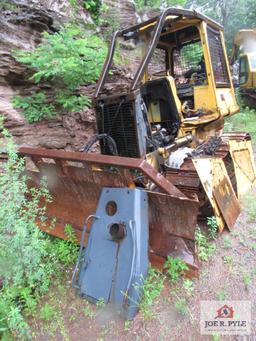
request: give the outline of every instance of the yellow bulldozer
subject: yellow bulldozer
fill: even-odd
[[[84,152],[78,152],[33,148],[20,148],[19,153],[27,159],[27,170],[32,185],[39,186],[42,176],[47,177],[52,200],[47,207],[48,220],[39,226],[56,236],[65,238],[64,229],[66,224],[72,224],[83,248],[93,231],[103,231],[102,244],[89,242],[89,246],[101,260],[98,269],[102,271],[109,266],[109,240],[117,246],[113,255],[117,263],[118,255],[127,238],[131,238],[131,268],[138,254],[140,240],[147,236],[145,227],[135,239],[136,226],[141,226],[137,219],[125,217],[128,213],[148,223],[149,231],[148,250],[149,258],[153,265],[162,266],[167,256],[179,257],[189,265],[191,271],[198,272],[198,262],[195,243],[195,230],[199,216],[214,215],[220,232],[226,227],[231,231],[240,212],[239,198],[255,183],[255,169],[250,135],[242,132],[223,133],[224,119],[239,111],[234,92],[225,45],[222,25],[199,13],[183,9],[169,8],[156,17],[132,27],[116,32],[113,36],[93,100],[97,123],[97,134],[86,144]],[[147,196],[141,201],[128,200],[129,195],[135,191]],[[148,208],[141,211],[141,202],[148,202]],[[99,152],[90,152],[94,144],[98,145]],[[101,199],[103,189],[106,200]],[[101,239],[94,234],[94,241]],[[57,219],[52,227],[52,218]],[[88,225],[92,218],[91,231]],[[115,190],[111,199],[111,189]],[[87,260],[85,268],[91,263]],[[111,217],[113,223],[107,223]],[[85,230],[84,223],[88,216]]]
[[[252,108],[256,108],[256,29],[243,29],[238,31],[234,38],[233,49],[231,57],[231,66],[238,60],[239,66],[239,89],[242,101],[246,105]]]

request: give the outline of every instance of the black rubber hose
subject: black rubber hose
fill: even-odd
[[[99,140],[105,140],[108,145],[109,149],[112,154],[117,156],[118,155],[117,146],[115,141],[110,135],[103,133],[105,134],[97,134],[93,136],[90,140],[85,146],[83,150],[83,152],[89,152],[92,146]]]

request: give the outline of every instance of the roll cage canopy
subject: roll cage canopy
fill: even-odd
[[[136,89],[139,81],[142,77],[149,62],[159,42],[160,36],[163,31],[166,27],[177,23],[185,19],[198,19],[199,22],[203,21],[213,28],[219,30],[223,30],[223,26],[206,16],[200,13],[195,11],[179,9],[175,8],[168,8],[159,15],[139,24],[133,26],[125,29],[121,31],[116,31],[113,36],[111,42],[109,49],[107,58],[104,65],[97,87],[95,94],[95,98],[97,98],[101,91],[106,78],[111,66],[116,45],[116,41],[118,37],[122,37],[124,40],[135,39],[141,35],[147,33],[151,32],[152,38],[150,42],[149,47],[134,77],[130,90],[132,91]]]

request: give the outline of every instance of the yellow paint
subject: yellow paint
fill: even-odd
[[[224,219],[219,208],[220,203],[218,203],[213,194],[214,189],[217,188],[223,197],[225,194],[233,194],[233,200],[237,201],[232,185],[230,180],[224,163],[222,159],[217,157],[212,157],[210,158],[197,158],[193,159],[193,163],[206,193],[215,215],[218,226],[220,232],[222,232],[226,224]],[[224,188],[222,184],[223,179],[226,179],[227,185],[226,183]],[[228,197],[232,198],[231,195]]]
[[[206,129],[202,135],[201,126],[218,120],[222,117],[233,114],[239,111],[239,107],[236,102],[235,96],[228,65],[228,60],[225,48],[223,33],[220,32],[221,41],[228,74],[230,85],[228,88],[217,88],[215,82],[210,53],[207,35],[207,26],[206,22],[195,19],[182,18],[184,19],[169,27],[161,34],[161,37],[167,34],[191,26],[196,26],[199,32],[205,64],[206,72],[206,80],[204,85],[192,85],[194,102],[194,111],[201,110],[206,111],[203,115],[186,118],[182,112],[182,104],[181,100],[178,96],[174,79],[169,74],[169,70],[167,70],[166,75],[172,91],[179,114],[181,123],[180,130],[177,137],[181,137],[191,132],[196,137],[205,139],[212,135],[213,128],[211,128],[211,132],[209,136]],[[160,111],[157,103],[152,103],[149,109],[149,118],[150,122],[160,122]],[[156,22],[142,27],[141,30],[143,31],[156,24]],[[171,56],[171,50],[174,46],[170,42],[169,47],[170,51],[169,55]],[[219,123],[217,123],[215,130],[220,129]],[[165,40],[164,44],[168,49],[168,42]],[[145,76],[143,81],[145,82],[149,79]],[[167,17],[166,20],[170,20],[173,17]],[[159,45],[161,45],[161,38],[160,41]],[[147,76],[147,70],[145,74]]]
[[[166,78],[170,86],[180,118],[180,126],[177,138],[181,138],[189,133],[194,136],[194,140],[191,144],[191,147],[196,147],[198,143],[202,143],[211,136],[217,135],[221,135],[224,124],[224,118],[239,111],[239,107],[236,100],[230,72],[228,58],[225,47],[223,32],[219,31],[229,81],[229,85],[225,87],[219,87],[216,85],[208,39],[207,28],[206,22],[193,19],[184,18],[173,25],[166,25],[166,29],[161,35],[158,47],[161,46],[169,51],[169,65],[172,65],[172,49],[175,47],[173,42],[168,43],[166,39],[161,43],[161,37],[165,36],[170,33],[192,26],[196,26],[199,32],[206,72],[206,79],[203,84],[196,85],[191,78],[192,97],[194,102],[194,106],[192,110],[192,114],[188,118],[184,112],[184,101],[177,91],[175,81],[171,74],[172,70],[166,70],[166,77],[160,76],[157,78]],[[193,159],[193,163],[195,167],[214,212],[220,231],[224,230],[225,222],[221,212],[221,202],[217,202],[213,194],[215,189],[218,188],[218,192],[223,198],[226,194],[237,208],[238,202],[223,160],[218,157],[206,157],[202,158]],[[255,182],[255,169],[252,149],[250,141],[243,141],[229,140],[230,154],[233,161],[239,199]],[[159,103],[151,103],[149,110],[149,119],[151,123],[156,122],[161,123],[161,119]],[[165,158],[169,155],[164,155],[164,148],[158,148],[158,154],[155,152],[148,155],[147,160],[152,166],[158,169],[159,165],[159,155]],[[256,69],[255,72],[251,72],[248,81],[251,84],[256,84]],[[141,32],[153,27],[157,22],[154,22],[141,28]],[[143,82],[149,81],[147,70]],[[184,42],[189,42],[191,37],[185,38]],[[168,16],[166,20],[172,19]],[[198,35],[192,38],[197,39]]]
[[[255,52],[249,53],[248,53],[241,55],[241,57],[245,57],[247,59],[248,65],[248,76],[246,82],[239,85],[240,88],[243,89],[247,89],[256,88],[256,69],[253,69],[251,61],[251,57],[255,57],[256,59],[256,50]]]
[[[251,141],[243,141],[229,140],[230,154],[232,158],[234,166],[237,185],[238,195],[239,200],[248,190],[250,190],[255,183],[256,177],[256,172],[253,153]]]

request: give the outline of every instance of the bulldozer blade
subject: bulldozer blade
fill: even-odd
[[[229,147],[229,151],[233,161],[235,173],[237,188],[237,195],[240,200],[245,193],[252,188],[255,183],[256,177],[256,170],[255,168],[253,151],[250,137],[248,134],[236,133],[228,133],[223,135],[224,138],[228,139]]]
[[[250,135],[247,133],[234,132],[222,134],[222,142],[214,155],[201,157],[193,158],[193,163],[199,177],[213,209],[220,232],[224,229],[225,225],[231,230],[234,226],[236,220],[240,212],[240,207],[239,202],[244,194],[255,184],[256,174],[254,159]]]
[[[64,226],[70,223],[74,228],[79,242],[80,240],[85,218],[90,215],[95,213],[100,194],[103,187],[122,188],[135,188],[135,178],[143,178],[144,182],[152,185],[153,190],[147,190],[149,203],[149,250],[151,262],[160,268],[168,255],[180,257],[196,272],[198,268],[194,238],[199,204],[196,197],[187,197],[160,173],[159,173],[143,159],[139,159],[88,153],[70,152],[55,150],[20,148],[19,154],[27,157],[26,169],[29,176],[30,186],[39,186],[42,177],[47,177],[48,185],[52,200],[47,206],[47,223],[40,227],[51,234],[65,239]],[[52,227],[51,220],[55,218],[55,223]]]
[[[205,157],[201,158],[197,158],[193,159],[193,162],[203,186],[206,193],[212,206],[216,219],[220,231],[224,230],[225,224],[231,230],[233,227],[238,216],[240,212],[240,206],[234,190],[228,175],[225,164],[223,159],[218,157]]]

